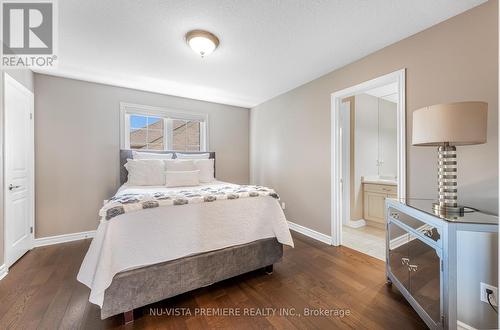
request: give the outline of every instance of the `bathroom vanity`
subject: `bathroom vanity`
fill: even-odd
[[[425,200],[419,199],[399,201],[395,199],[385,199],[386,227],[386,271],[389,284],[395,285],[421,317],[431,329],[457,329],[457,234],[462,231],[483,232],[497,233],[498,229],[498,217],[479,212],[473,212],[455,216],[436,214],[432,207],[432,200]]]
[[[387,180],[375,178],[363,178],[362,182],[363,186],[363,219],[374,222],[371,224],[377,224],[384,225],[385,221],[384,213],[385,199],[388,198],[397,198],[397,184],[395,180]]]

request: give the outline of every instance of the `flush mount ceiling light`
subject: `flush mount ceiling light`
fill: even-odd
[[[186,40],[188,44],[192,49],[192,50],[198,54],[202,57],[209,55],[216,49],[219,44],[219,39],[213,34],[207,31],[201,30],[192,30],[186,34]]]

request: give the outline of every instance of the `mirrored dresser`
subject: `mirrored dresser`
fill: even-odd
[[[498,233],[498,217],[480,212],[471,210],[460,215],[452,215],[436,214],[432,208],[433,200],[415,199],[402,200],[386,199],[385,212],[387,229],[386,234],[386,271],[389,284],[395,285],[421,317],[431,329],[457,329],[457,233],[462,231],[485,232]]]

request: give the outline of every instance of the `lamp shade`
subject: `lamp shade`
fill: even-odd
[[[460,145],[466,145],[481,144],[486,142],[487,120],[488,103],[484,102],[471,102],[461,102],[433,105],[413,111],[413,117],[412,144],[419,146],[433,146],[442,145],[448,143],[455,146]]]

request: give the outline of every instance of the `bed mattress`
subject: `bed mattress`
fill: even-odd
[[[269,196],[231,200],[220,200],[210,203],[192,204],[145,209],[135,212],[122,214],[109,220],[101,220],[93,240],[81,266],[77,279],[91,289],[89,301],[102,307],[105,292],[117,274],[139,268],[166,262],[190,256],[246,244],[260,240],[274,238],[281,244],[294,246],[285,217],[277,199]],[[164,187],[138,187],[123,185],[116,194],[165,192],[193,188],[189,187],[168,188]],[[195,189],[211,186],[232,185],[229,183],[217,181],[213,183],[195,187]]]

